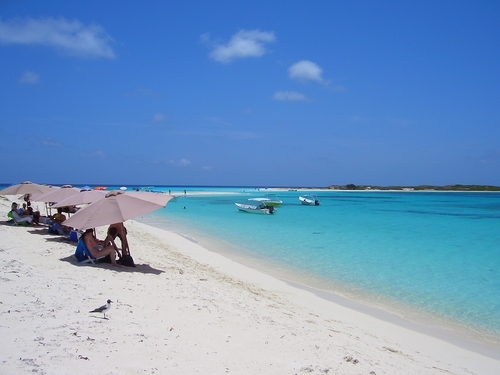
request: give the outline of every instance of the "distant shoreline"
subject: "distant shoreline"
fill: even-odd
[[[71,186],[78,187],[83,186],[90,187],[94,186],[104,187],[108,190],[118,189],[123,186],[133,190],[142,190],[147,187],[151,191],[155,188],[171,188],[172,191],[186,188],[190,189],[195,188],[218,188],[251,189],[257,191],[389,191],[416,192],[420,191],[429,192],[500,192],[500,186],[490,185],[464,185],[460,184],[448,185],[391,185],[387,186],[373,185],[357,185],[353,184],[322,186],[324,187],[304,186],[238,186],[222,185],[218,186],[214,185],[165,185],[161,184],[152,186],[148,185],[120,184],[104,184],[74,184]],[[7,183],[0,183],[0,187],[7,187],[15,184]],[[50,186],[61,186],[64,184],[45,183],[41,183]]]
[[[334,185],[327,187],[282,187],[260,188],[257,190],[278,191],[372,191],[403,192],[500,192],[500,187],[496,186],[482,185],[464,185],[430,186],[426,185],[416,186],[391,186],[383,187],[385,186],[351,185],[347,185],[343,186],[339,185]]]

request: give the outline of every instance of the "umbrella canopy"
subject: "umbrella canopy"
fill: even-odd
[[[9,195],[30,194],[36,194],[45,193],[53,191],[54,187],[33,183],[29,181],[25,181],[25,182],[5,188],[5,189],[0,190],[0,195]]]
[[[70,185],[63,185],[60,189],[52,190],[46,193],[32,196],[32,200],[40,202],[58,202],[66,198],[76,194],[80,192],[80,189],[75,188]]]
[[[173,198],[171,195],[145,192],[132,192],[128,193],[121,191],[111,191],[105,195],[105,197],[81,209],[70,218],[64,222],[65,225],[71,227],[81,230],[123,222],[127,220],[147,213],[165,207],[169,200]]]
[[[105,197],[106,193],[105,191],[95,190],[81,190],[81,191],[58,202],[51,207],[55,207],[54,208],[70,206],[75,206],[85,204],[89,204]]]

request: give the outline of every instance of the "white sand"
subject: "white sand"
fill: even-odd
[[[210,252],[180,236],[130,220],[127,224],[131,251],[138,268],[115,268],[110,265],[78,265],[72,256],[75,245],[48,234],[46,228],[22,227],[0,224],[1,289],[0,294],[0,374],[226,374],[500,374],[500,361],[411,330],[344,307]],[[107,319],[88,311],[105,303],[108,298],[115,301]],[[0,221],[5,219],[10,203],[0,198]],[[103,238],[104,228],[98,228],[98,232]]]

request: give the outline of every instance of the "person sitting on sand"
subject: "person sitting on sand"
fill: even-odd
[[[69,233],[72,229],[72,228],[62,225],[62,223],[66,220],[66,216],[62,213],[62,208],[57,208],[57,213],[53,215],[50,217],[51,221],[49,228],[49,232],[63,235]]]
[[[122,254],[123,255],[130,255],[129,247],[127,237],[127,230],[125,226],[124,226],[122,222],[118,223],[111,224],[108,228],[107,234],[107,238],[108,238],[112,239],[114,244],[114,239],[119,238],[121,242]]]
[[[76,206],[72,205],[73,206],[67,206],[62,208],[62,211],[68,213],[75,213],[79,210],[78,209]]]
[[[121,253],[116,244],[114,240],[116,239],[118,232],[117,234],[117,229],[114,227],[110,227],[112,228],[108,228],[108,233],[104,241],[103,242],[103,246],[105,247],[111,245],[115,250],[119,258],[123,257],[122,256]]]
[[[35,224],[33,221],[33,216],[29,215],[21,215],[19,212],[18,208],[18,204],[16,202],[12,202],[11,209],[10,213],[14,221],[19,224],[25,222],[29,224]]]
[[[18,213],[22,216],[29,215],[28,208],[27,209],[27,204],[25,203],[23,203],[21,208],[18,209]]]
[[[51,219],[55,222],[59,223],[60,224],[64,221],[66,220],[66,216],[62,213],[62,208],[60,207],[58,208],[57,209],[57,213],[51,216]]]
[[[85,231],[82,235],[80,239],[83,240],[85,245],[90,253],[92,257],[97,258],[103,257],[109,255],[110,257],[111,265],[118,266],[116,259],[115,252],[116,252],[115,248],[111,245],[104,246],[104,241],[98,240],[95,236],[94,229],[90,228]]]
[[[32,216],[33,220],[34,225],[39,225],[39,220],[41,215],[39,211],[34,211],[31,205],[31,194],[25,194],[23,199],[26,203],[26,213],[23,213],[23,215],[28,215]],[[22,207],[25,207],[24,203]]]

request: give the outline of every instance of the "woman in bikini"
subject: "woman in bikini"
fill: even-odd
[[[105,256],[110,255],[111,265],[118,266],[115,255],[116,250],[112,245],[104,246],[104,241],[99,240],[95,237],[93,229],[87,229],[82,235],[83,240],[92,257],[97,258]]]

